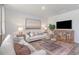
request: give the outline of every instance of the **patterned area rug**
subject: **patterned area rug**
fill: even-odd
[[[73,47],[73,45],[71,44],[66,43],[59,41],[54,42],[50,40],[45,41],[41,40],[39,41],[29,43],[34,46],[37,50],[44,49],[48,52],[48,55],[65,55],[69,54]]]
[[[41,44],[44,48],[50,51],[53,51],[58,49],[62,47],[62,46],[59,45],[53,42],[49,41],[48,42]]]

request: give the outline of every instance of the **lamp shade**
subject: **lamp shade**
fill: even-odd
[[[18,26],[18,31],[23,31],[24,27],[23,29],[23,26]]]

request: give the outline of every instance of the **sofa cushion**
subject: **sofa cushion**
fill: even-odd
[[[17,56],[18,55],[27,55],[31,54],[31,52],[29,48],[27,46],[19,44],[20,43],[14,43],[14,48]]]

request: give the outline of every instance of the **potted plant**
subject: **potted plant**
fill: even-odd
[[[49,32],[50,38],[51,40],[55,40],[54,35],[53,29],[54,30],[55,29],[55,25],[51,24],[50,23],[48,27],[50,31]]]
[[[49,26],[48,26],[50,30],[54,30],[55,29],[55,25],[49,24]]]

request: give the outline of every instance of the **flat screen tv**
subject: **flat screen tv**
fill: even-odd
[[[62,21],[56,22],[56,25],[57,29],[72,29],[72,20],[65,20],[67,21]]]

